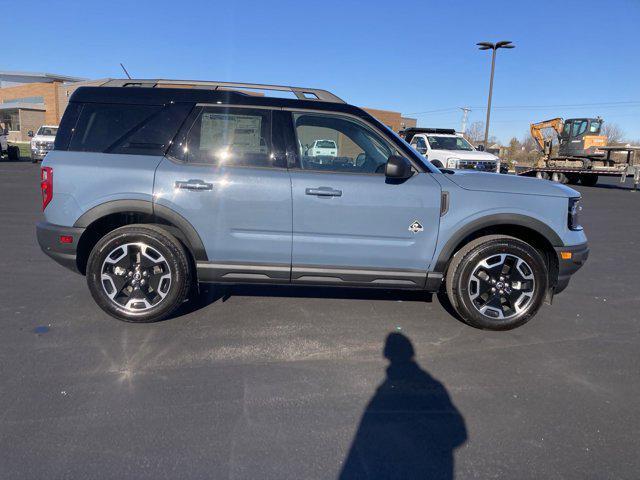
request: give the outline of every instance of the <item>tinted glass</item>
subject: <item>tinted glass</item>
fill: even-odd
[[[170,104],[133,130],[109,150],[112,153],[158,155],[163,155],[166,151],[178,130],[193,107],[193,104]]]
[[[117,143],[163,107],[158,106],[114,104],[84,104],[69,145],[69,150],[76,151],[104,152],[111,146]]]
[[[82,109],[82,104],[71,102],[67,107],[61,120],[57,135],[56,136],[54,142],[54,150],[67,150],[71,138],[74,132],[74,128],[78,119],[80,113]]]
[[[432,149],[439,150],[457,150],[472,151],[473,149],[467,141],[460,137],[429,136],[428,138]]]
[[[300,164],[301,169],[351,173],[378,174],[384,174],[384,168],[389,156],[398,152],[379,135],[368,127],[358,122],[345,117],[335,115],[313,114],[301,114],[297,113],[293,115],[298,140]],[[320,142],[330,141],[338,147],[335,151],[318,151],[314,146]]]
[[[190,128],[184,144],[180,146],[182,160],[192,163],[201,163],[234,166],[273,167],[278,166],[272,153],[271,132],[271,114],[270,110],[231,108],[204,108],[199,114]]]
[[[573,123],[572,134],[573,137],[578,136],[582,134],[586,131],[588,122],[586,121],[588,120],[579,120],[581,121],[576,121]]]

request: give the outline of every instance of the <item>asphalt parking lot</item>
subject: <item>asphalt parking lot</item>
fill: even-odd
[[[0,164],[0,321],[0,478],[213,478],[220,479],[449,478],[452,467],[456,478],[636,479],[640,474],[640,281],[640,196],[610,180],[594,188],[581,188],[585,205],[584,225],[592,248],[588,264],[575,276],[569,288],[527,325],[509,332],[486,332],[473,329],[452,318],[433,297],[414,293],[274,287],[209,288],[196,307],[185,307],[177,317],[155,324],[125,324],[107,316],[93,303],[83,278],[53,263],[37,246],[33,224],[41,217],[37,165],[5,162]],[[416,362],[407,361],[414,349]]]

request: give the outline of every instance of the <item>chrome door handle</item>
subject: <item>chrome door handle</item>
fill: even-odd
[[[330,187],[319,187],[315,188],[306,188],[305,192],[306,195],[327,196],[325,197],[333,196],[337,197],[342,196],[342,190],[334,189]]]
[[[175,188],[181,189],[201,191],[204,190],[212,190],[213,185],[212,183],[208,183],[198,179],[192,179],[185,181],[175,181]]]

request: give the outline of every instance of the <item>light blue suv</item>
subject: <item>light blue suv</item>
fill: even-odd
[[[100,87],[81,87],[71,96],[52,150],[42,163],[42,197],[45,220],[37,225],[38,240],[44,252],[63,265],[86,275],[88,286],[97,304],[115,318],[133,322],[151,322],[168,316],[195,291],[198,282],[371,287],[442,292],[463,320],[474,327],[498,330],[513,328],[527,322],[546,301],[566,287],[570,277],[587,260],[588,248],[578,215],[581,209],[579,193],[565,186],[532,178],[436,169],[389,129],[367,113],[322,90],[262,85],[152,80],[110,80]],[[318,140],[335,142],[335,155],[307,154]],[[255,88],[274,90],[294,98],[277,98],[246,93]]]

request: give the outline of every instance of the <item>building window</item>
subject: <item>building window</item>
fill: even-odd
[[[19,131],[20,129],[19,115],[17,110],[10,110],[8,111],[4,111],[0,112],[0,123],[3,128],[7,127],[9,131]]]
[[[33,96],[29,97],[24,97],[18,98],[4,99],[2,103],[4,104],[21,103],[44,103],[44,97],[42,96]]]

